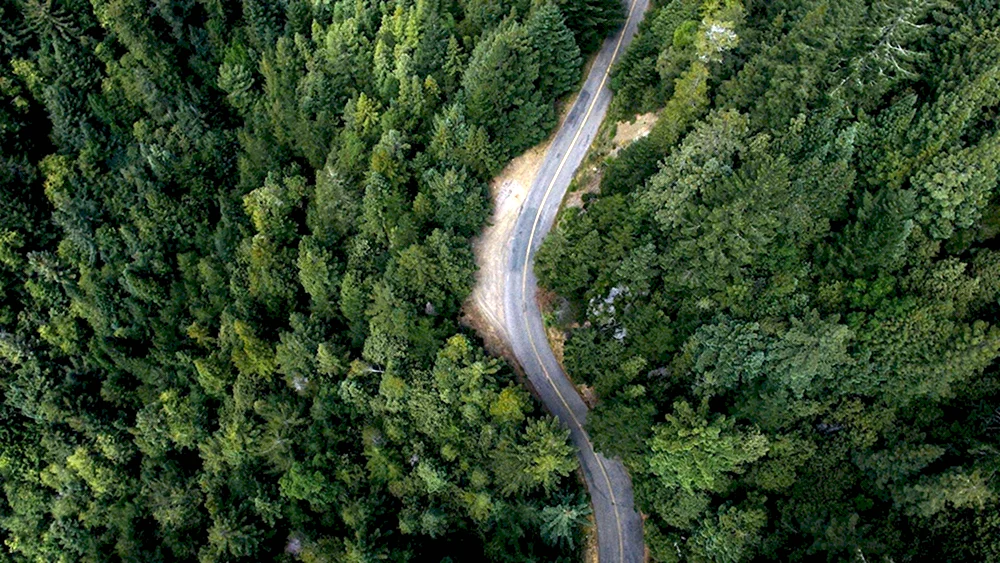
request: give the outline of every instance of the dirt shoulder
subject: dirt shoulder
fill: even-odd
[[[504,293],[504,274],[510,251],[511,232],[514,228],[521,207],[540,168],[552,139],[551,135],[546,141],[530,149],[510,162],[490,183],[490,192],[493,205],[493,213],[486,228],[472,242],[477,269],[475,285],[463,308],[463,323],[476,331],[484,340],[486,347],[492,354],[508,356],[503,299]],[[559,124],[560,128],[576,96],[562,103]]]
[[[490,193],[493,205],[493,211],[488,226],[472,242],[477,269],[475,285],[463,308],[463,323],[476,331],[483,339],[488,350],[495,355],[507,356],[506,322],[503,304],[505,269],[509,256],[511,234],[522,204],[543,161],[552,137],[512,160],[490,184]],[[615,123],[613,131],[604,133],[610,138],[595,144],[574,184],[576,189],[566,195],[565,205],[581,207],[584,194],[596,192],[599,187],[602,171],[600,163],[634,141],[648,135],[657,115],[650,113],[635,116],[632,121]],[[560,119],[560,126],[573,102],[572,98],[563,103]]]
[[[503,302],[504,286],[504,272],[509,256],[511,235],[522,203],[542,162],[549,143],[545,142],[529,150],[509,163],[505,169],[490,184],[493,212],[489,224],[472,243],[477,269],[475,285],[463,308],[464,312],[463,322],[478,332],[492,353],[506,355],[505,323]]]

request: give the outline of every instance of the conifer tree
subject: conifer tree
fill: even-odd
[[[540,74],[538,88],[546,98],[558,98],[571,91],[577,83],[581,64],[580,51],[569,29],[565,26],[563,16],[554,3],[546,3],[534,11],[526,24],[534,48],[539,54]]]

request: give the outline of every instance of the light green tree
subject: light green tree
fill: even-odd
[[[679,487],[691,493],[697,490],[720,492],[727,488],[733,474],[741,473],[747,464],[765,455],[768,450],[768,439],[756,430],[738,430],[734,422],[721,415],[707,421],[705,406],[696,411],[685,401],[677,401],[671,414],[667,415],[666,423],[655,426],[649,442],[651,453],[648,462],[650,471],[659,478],[661,485],[668,487]]]

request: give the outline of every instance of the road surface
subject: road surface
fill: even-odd
[[[513,352],[543,403],[570,431],[572,441],[578,447],[581,466],[591,497],[597,529],[600,563],[641,563],[644,558],[642,522],[634,507],[631,481],[622,464],[596,453],[583,425],[588,413],[587,407],[555,358],[547,340],[536,298],[536,279],[533,269],[534,254],[552,225],[561,202],[575,171],[582,161],[604,117],[611,98],[608,82],[608,73],[612,64],[622,53],[631,40],[648,6],[648,0],[628,0],[628,18],[622,29],[605,41],[573,106],[550,146],[540,169],[521,208],[510,244],[509,260],[505,275],[504,304],[507,336]]]

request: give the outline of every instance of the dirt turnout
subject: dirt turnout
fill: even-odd
[[[477,266],[476,282],[472,292],[465,304],[466,322],[482,336],[493,353],[503,353],[501,333],[505,330],[503,303],[503,274],[509,251],[510,232],[514,227],[519,209],[540,166],[549,143],[545,142],[529,150],[509,163],[507,167],[491,182],[490,191],[494,206],[489,226],[473,241],[473,249]]]
[[[494,210],[489,224],[480,235],[473,240],[473,249],[477,266],[476,283],[464,306],[464,322],[483,337],[488,348],[496,354],[505,354],[504,339],[499,337],[505,329],[503,299],[504,266],[508,259],[510,234],[513,228],[521,205],[541,165],[551,142],[550,138],[514,159],[491,181],[490,190]],[[657,116],[650,113],[636,116],[631,121],[619,122],[610,149],[614,155],[623,147],[648,134]],[[594,175],[593,187],[568,194],[568,205],[582,205],[582,194],[594,190],[600,179],[600,175]],[[561,125],[574,101],[570,100],[564,104],[560,121]]]
[[[477,238],[473,239],[473,249],[477,266],[476,283],[464,306],[464,322],[479,333],[490,351],[499,355],[506,355],[505,339],[499,337],[505,329],[503,298],[504,269],[509,253],[510,234],[515,224],[520,208],[541,165],[551,142],[550,138],[514,159],[490,182],[490,192],[493,205],[493,212],[489,224]],[[564,103],[560,118],[561,126],[574,100],[570,99]]]

